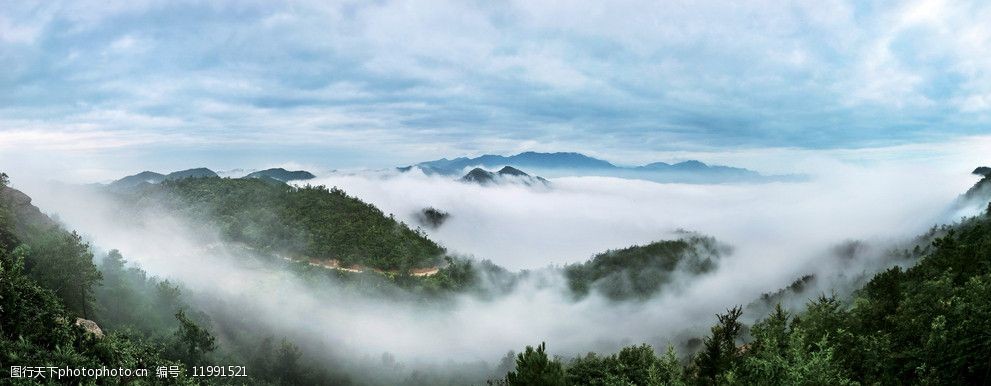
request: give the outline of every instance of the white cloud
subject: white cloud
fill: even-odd
[[[597,151],[614,146],[614,154],[693,147],[722,148],[739,141],[758,147],[832,147],[886,141],[905,141],[943,126],[946,134],[974,132],[988,118],[982,97],[990,91],[988,28],[983,23],[991,10],[979,4],[912,2],[867,8],[850,2],[806,3],[643,2],[589,3],[518,2],[482,5],[446,1],[427,7],[406,0],[379,3],[185,4],[150,2],[102,7],[89,3],[58,4],[38,8],[17,6],[0,16],[5,29],[45,34],[44,57],[34,36],[8,48],[11,56],[0,56],[14,70],[7,119],[42,120],[55,127],[70,127],[77,116],[91,109],[125,111],[136,120],[97,121],[95,129],[111,132],[175,130],[213,144],[231,140],[224,127],[240,131],[234,138],[264,136],[272,132],[351,132],[351,141],[386,142],[401,138],[412,147],[450,149],[450,153],[511,151],[523,147]],[[910,40],[920,58],[906,57],[899,44],[920,28],[926,38]],[[179,123],[166,129],[141,121],[153,116]],[[206,7],[198,19],[178,18],[179,11]],[[56,21],[70,26],[60,34],[48,27]],[[63,58],[55,66],[38,66],[50,57]],[[118,52],[104,57],[89,55],[94,49]],[[119,18],[141,21],[134,25],[116,23]],[[385,157],[398,153],[388,148],[377,155]],[[947,107],[965,115],[946,115]],[[488,142],[502,147],[482,149]]]
[[[966,173],[981,161],[979,156],[960,161],[963,156],[937,162],[930,159],[877,159],[868,167],[853,166],[826,152],[807,151],[779,155],[784,158],[807,158],[806,164],[818,173],[813,182],[740,185],[699,185],[667,184],[598,177],[555,178],[549,191],[518,186],[484,187],[462,183],[447,177],[426,177],[413,172],[385,178],[350,174],[331,174],[310,183],[338,186],[415,225],[414,213],[430,206],[452,213],[447,225],[427,232],[455,252],[469,254],[515,268],[531,268],[583,261],[598,252],[673,237],[675,230],[682,228],[714,236],[732,245],[744,245],[750,240],[761,239],[759,250],[780,257],[787,253],[769,252],[778,246],[800,250],[823,250],[830,244],[848,238],[912,233],[928,226],[950,201],[973,181]],[[923,182],[916,175],[903,173],[912,167],[931,177]],[[911,190],[902,203],[882,204]],[[863,163],[868,152],[855,153]],[[960,143],[952,147],[975,145]]]

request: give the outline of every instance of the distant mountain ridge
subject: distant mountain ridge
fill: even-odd
[[[139,188],[160,183],[164,181],[176,181],[188,178],[207,178],[220,177],[219,174],[208,168],[202,167],[177,171],[165,174],[149,171],[144,171],[133,175],[127,176],[112,182],[108,185],[112,189],[132,189]],[[314,179],[316,175],[304,170],[289,171],[283,168],[272,168],[253,172],[239,178],[245,178],[260,179],[275,184],[283,184],[289,181]]]
[[[178,180],[188,178],[196,178],[219,177],[217,173],[207,168],[202,168],[197,168],[178,171],[170,173],[164,176],[165,180]]]
[[[154,184],[159,183],[165,180],[165,175],[159,173],[148,171],[144,171],[137,174],[122,178],[111,183],[111,186],[118,187],[134,187],[146,184]]]
[[[543,168],[553,168],[612,169],[618,167],[606,161],[590,157],[579,153],[569,152],[546,153],[530,152],[524,152],[513,156],[485,155],[473,158],[461,157],[450,159],[443,158],[438,160],[423,162],[413,165],[421,168],[426,172],[435,172],[441,174],[461,173],[466,167],[479,166],[492,168],[500,166],[512,166],[526,168],[530,167]]]
[[[167,180],[174,181],[189,178],[218,177],[218,174],[207,168],[196,168],[177,171],[165,174],[149,171],[145,171],[119,179],[110,183],[109,187],[113,189],[133,189],[160,183]]]
[[[305,170],[289,171],[283,168],[271,168],[264,170],[258,171],[247,174],[244,178],[270,178],[284,182],[296,180],[307,180],[315,178],[315,175]]]
[[[484,155],[472,158],[462,157],[451,159],[443,158],[438,160],[422,162],[397,169],[404,172],[417,168],[429,175],[461,175],[467,168],[494,168],[506,166],[536,170],[546,175],[553,174],[560,176],[576,175],[583,176],[606,176],[652,180],[661,182],[710,183],[739,182],[761,182],[795,180],[800,176],[766,176],[750,169],[719,165],[709,165],[696,159],[675,163],[656,162],[640,166],[619,166],[607,161],[574,152],[541,153],[531,151],[510,156],[494,155]]]

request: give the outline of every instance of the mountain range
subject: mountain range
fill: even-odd
[[[212,170],[205,168],[194,168],[165,174],[149,171],[144,171],[137,174],[122,178],[111,183],[109,187],[120,189],[134,188],[152,184],[156,184],[168,180],[178,180],[188,178],[217,177],[218,175]]]
[[[429,175],[460,175],[470,168],[487,168],[492,169],[507,166],[535,171],[547,176],[555,177],[572,176],[605,176],[648,180],[662,182],[703,183],[760,182],[799,180],[802,176],[790,175],[766,176],[750,169],[719,165],[711,165],[695,160],[674,163],[656,162],[638,166],[620,166],[604,160],[573,152],[542,153],[538,152],[525,152],[508,156],[486,154],[475,158],[461,157],[450,159],[444,158],[437,160],[422,162],[412,165],[398,168],[402,173],[416,168]]]
[[[475,168],[470,171],[460,179],[463,182],[473,183],[485,186],[486,185],[506,183],[519,183],[527,186],[538,185],[549,185],[549,181],[539,176],[532,176],[518,169],[509,166],[505,166],[496,172],[492,172],[481,168]]]
[[[113,189],[131,189],[160,183],[167,180],[172,181],[190,178],[197,178],[220,177],[217,173],[210,169],[201,167],[201,168],[188,169],[165,174],[149,171],[145,171],[119,179],[110,183],[109,187]],[[281,168],[273,168],[264,170],[252,172],[241,178],[255,178],[270,181],[274,183],[283,183],[295,180],[306,180],[316,178],[313,174],[305,170],[291,171]]]

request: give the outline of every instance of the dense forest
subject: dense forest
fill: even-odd
[[[707,273],[714,269],[720,256],[728,251],[728,247],[719,245],[713,238],[694,235],[689,235],[679,240],[659,241],[640,246],[633,246],[596,255],[587,262],[565,266],[564,273],[571,289],[578,298],[587,296],[593,289],[614,300],[635,299],[646,299],[656,294],[665,285],[670,283],[676,273],[686,273],[692,276]]]

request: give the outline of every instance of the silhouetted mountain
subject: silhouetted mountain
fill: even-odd
[[[464,176],[460,179],[464,182],[476,183],[482,185],[486,185],[494,183],[496,177],[495,173],[490,172],[480,168],[474,168]]]
[[[570,169],[611,169],[617,167],[606,161],[593,158],[577,153],[568,153],[562,152],[552,153],[525,152],[513,156],[485,155],[473,158],[460,157],[453,159],[443,159],[415,164],[427,174],[460,174],[466,168],[475,166],[493,168],[503,166],[513,166],[525,168]],[[398,168],[402,171],[409,171],[411,167]]]
[[[510,166],[506,166],[501,169],[498,172],[499,175],[525,176],[529,176],[528,174],[518,169],[514,168]]]
[[[964,199],[968,202],[978,201],[982,204],[990,199],[991,199],[991,168],[982,166],[975,169],[972,173],[984,177],[979,181],[964,194]]]
[[[617,167],[606,161],[590,157],[579,153],[569,152],[544,153],[534,152],[524,152],[509,158],[508,164],[517,165],[525,167],[529,166],[539,168],[570,168],[593,169],[609,169]]]
[[[148,171],[142,171],[144,172],[122,178],[111,183],[111,187],[118,188],[131,188],[143,185],[159,183],[164,180],[166,176],[159,173]]]
[[[206,168],[197,168],[173,172],[167,175],[149,171],[144,171],[140,173],[122,178],[111,183],[107,186],[112,190],[121,191],[139,189],[145,188],[162,182],[166,180],[178,180],[186,178],[217,177],[219,176],[211,170]]]
[[[670,164],[662,162],[658,162],[634,168],[634,170],[664,173],[673,174],[671,175],[684,174],[686,178],[690,175],[701,178],[709,176],[720,176],[725,178],[746,179],[750,178],[757,179],[763,177],[758,173],[748,169],[717,165],[708,165],[700,161],[694,160],[690,160],[674,164]]]
[[[717,165],[709,165],[697,160],[691,160],[673,164],[658,162],[633,167],[617,166],[607,161],[591,157],[578,153],[549,153],[525,152],[513,156],[485,155],[473,158],[462,157],[424,162],[409,166],[397,168],[402,173],[418,168],[426,174],[460,175],[468,168],[493,168],[507,166],[536,170],[542,174],[556,176],[604,176],[650,180],[660,182],[707,183],[788,181],[800,179],[800,176],[764,176],[754,171],[742,168]]]
[[[484,186],[495,183],[520,183],[528,186],[538,184],[548,185],[550,181],[538,176],[532,176],[518,169],[508,166],[506,166],[494,173],[480,168],[475,168],[460,179],[464,182],[476,183]]]
[[[176,180],[188,178],[218,177],[219,177],[216,173],[209,169],[205,168],[195,168],[179,171],[173,172],[165,176],[165,180]]]
[[[316,178],[313,174],[307,171],[301,170],[295,171],[291,171],[281,168],[273,168],[254,172],[245,176],[245,178],[256,178],[267,177],[284,182],[296,180],[306,180]]]

